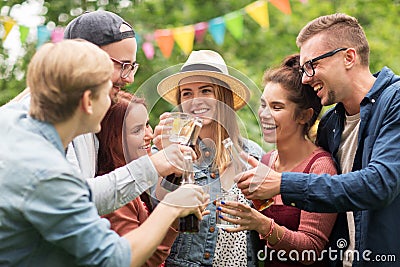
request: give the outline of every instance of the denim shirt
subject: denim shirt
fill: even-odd
[[[109,229],[110,225],[108,221],[99,217],[95,206],[91,200],[91,194],[87,184],[65,158],[65,152],[58,133],[52,125],[35,120],[28,116],[26,112],[12,104],[8,104],[0,109],[0,135],[2,140],[0,146],[0,266],[47,266],[51,267],[66,266],[129,266],[131,257],[129,242]]]
[[[379,73],[375,74],[377,78],[373,86],[360,103],[360,123],[358,145],[353,165],[352,172],[334,176],[322,175],[287,173],[282,173],[281,192],[284,203],[294,205],[302,209],[313,212],[337,212],[354,211],[356,234],[355,250],[359,253],[360,258],[354,261],[353,266],[363,266],[367,265],[376,266],[400,266],[400,260],[400,138],[400,77],[396,75],[388,68],[384,67]],[[343,104],[339,103],[325,114],[319,125],[318,136],[318,144],[331,153],[337,162],[337,154],[344,126],[345,112]],[[377,262],[383,254],[388,255],[395,255],[397,262]],[[363,253],[367,254],[365,259]]]
[[[166,261],[166,266],[185,266],[189,267],[204,266],[212,266],[214,253],[217,241],[218,228],[216,226],[216,220],[215,216],[216,206],[212,202],[216,198],[216,194],[221,192],[221,186],[218,171],[211,170],[211,161],[214,157],[214,153],[202,143],[199,145],[202,155],[205,155],[204,160],[195,167],[195,177],[196,183],[208,189],[210,196],[211,203],[205,208],[210,211],[210,215],[204,216],[200,224],[200,232],[195,234],[191,233],[180,233],[172,246],[170,254]],[[248,153],[260,159],[264,153],[260,146],[249,140],[243,138],[243,150]],[[253,251],[250,231],[247,235],[248,266],[256,266],[256,251]]]

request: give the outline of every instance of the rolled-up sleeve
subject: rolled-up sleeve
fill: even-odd
[[[158,182],[158,174],[153,164],[148,156],[143,156],[136,160],[132,161],[126,165],[115,170],[107,174],[93,178],[86,179],[92,191],[93,196],[93,200],[97,208],[100,215],[107,214],[123,206],[137,197],[146,190]]]

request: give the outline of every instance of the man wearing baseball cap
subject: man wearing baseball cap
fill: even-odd
[[[144,156],[129,163],[107,174],[94,178],[96,173],[98,146],[97,137],[92,133],[77,136],[69,145],[67,151],[67,159],[80,170],[82,177],[86,179],[91,189],[93,199],[100,215],[107,214],[126,204],[152,186],[157,182],[159,176],[165,176],[174,172],[179,173],[183,162],[183,155],[177,147],[167,148],[164,152],[156,153],[151,156]],[[119,16],[109,11],[98,10],[84,13],[70,22],[65,29],[64,39],[84,39],[98,46],[107,53],[114,64],[114,69],[111,79],[113,85],[110,95],[112,101],[118,91],[126,85],[134,81],[134,76],[139,66],[136,60],[137,44],[133,27]],[[26,110],[29,106],[29,94],[20,100]]]

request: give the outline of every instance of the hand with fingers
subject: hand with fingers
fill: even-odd
[[[169,140],[170,134],[170,130],[172,129],[172,125],[173,119],[169,116],[171,116],[171,112],[166,112],[162,114],[161,113],[159,124],[154,127],[154,131],[153,136],[154,134],[153,140],[153,144],[158,148],[156,149],[160,150],[167,147],[172,144]]]
[[[238,226],[235,228],[231,228],[225,230],[228,232],[237,232],[245,230],[256,230],[256,231],[260,230],[261,225],[260,224],[264,222],[266,217],[262,214],[253,208],[248,205],[239,202],[227,201],[225,202],[217,203],[217,210],[221,211],[222,215],[222,219],[235,224]],[[226,214],[230,215],[232,216],[226,216]]]
[[[236,218],[236,219],[229,218],[229,216],[224,216],[224,220],[235,224],[238,226],[235,228],[228,228],[224,231],[231,232],[237,232],[247,230],[254,230],[258,232],[261,239],[265,239],[269,243],[273,245],[281,240],[285,230],[283,227],[275,223],[273,219],[269,218],[250,206],[237,202],[228,202],[230,201],[217,205],[217,209],[223,213],[230,215]]]
[[[154,165],[157,171],[160,176],[166,176],[173,173],[180,175],[182,174],[184,161],[184,155],[183,155],[185,151],[190,151],[194,160],[197,159],[196,153],[189,147],[183,145],[173,144],[153,154],[150,158]]]
[[[171,208],[178,209],[179,211],[179,217],[184,217],[190,214],[194,214],[201,220],[203,215],[209,214],[209,211],[205,211],[205,207],[209,204],[209,194],[205,193],[201,186],[196,185],[192,184],[185,184],[174,191],[167,194],[164,198],[161,203]]]

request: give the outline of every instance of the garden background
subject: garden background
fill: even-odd
[[[34,0],[24,1],[0,0],[0,77],[0,105],[5,104],[25,88],[25,74],[28,63],[33,54],[43,42],[59,40],[63,28],[74,18],[86,10],[106,9],[117,13],[133,25],[139,37],[139,46],[137,57],[140,67],[133,84],[126,89],[150,99],[155,96],[146,94],[147,88],[154,87],[154,74],[161,73],[157,78],[163,77],[167,68],[184,62],[191,50],[210,49],[217,51],[223,56],[229,66],[239,71],[251,84],[253,95],[249,105],[238,113],[244,123],[248,137],[262,144],[260,131],[256,116],[260,93],[262,89],[261,82],[263,74],[266,69],[277,65],[287,55],[298,52],[295,42],[296,37],[301,28],[309,21],[321,15],[342,12],[357,17],[366,32],[371,48],[370,64],[372,73],[378,71],[385,65],[400,74],[400,51],[399,47],[400,33],[400,0],[263,0],[259,1],[245,0],[131,0],[81,0],[59,1],[53,0],[45,1]],[[168,103],[158,99],[150,106],[150,121],[153,125],[157,123],[159,114],[172,108]],[[34,20],[21,17],[21,10],[29,10],[26,6],[33,6],[37,15]]]

